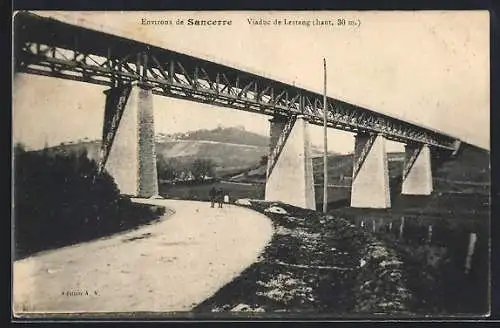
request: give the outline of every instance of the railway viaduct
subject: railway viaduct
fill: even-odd
[[[48,76],[107,86],[101,152],[100,171],[106,169],[114,178],[121,192],[138,197],[150,197],[158,195],[152,96],[159,95],[241,110],[270,116],[270,139],[265,200],[279,201],[306,208],[315,209],[315,195],[308,125],[323,125],[323,110],[327,111],[327,127],[356,133],[355,138],[351,207],[386,208],[391,207],[387,156],[384,141],[391,140],[404,143],[406,156],[403,164],[402,193],[412,195],[429,195],[432,191],[431,152],[438,152],[444,156],[454,156],[460,145],[460,140],[436,131],[329,97],[324,108],[320,94],[238,69],[155,46],[20,11],[14,18],[14,68],[16,72]]]

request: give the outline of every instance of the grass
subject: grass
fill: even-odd
[[[472,193],[456,193],[442,192],[438,190],[429,196],[409,196],[401,195],[397,179],[392,179],[391,184],[391,209],[370,209],[370,215],[387,217],[392,216],[399,219],[400,215],[423,215],[436,218],[453,218],[454,220],[464,218],[478,218],[487,221],[490,211],[490,198],[488,194]],[[219,181],[219,182],[194,185],[182,185],[160,184],[160,195],[167,198],[209,201],[209,192],[212,187],[221,188],[229,195],[232,202],[240,198],[264,199],[265,184],[259,183],[238,183]],[[351,192],[350,188],[330,186],[328,190],[328,207],[334,214],[361,215],[367,212],[363,209],[349,208]],[[315,185],[316,209],[322,209],[323,189],[322,185]]]
[[[230,201],[233,202],[238,199],[242,198],[259,199],[264,199],[265,191],[265,184],[261,183],[247,183],[224,181],[219,182],[190,185],[162,183],[159,187],[159,192],[161,196],[171,199],[182,199],[189,200],[210,201],[209,192],[212,187],[221,188],[230,196]],[[340,204],[344,205],[348,204],[348,199],[350,195],[350,189],[344,188],[328,187],[328,198],[331,205],[336,207]],[[316,203],[321,204],[316,207],[321,208],[322,196],[322,186],[315,186]]]
[[[331,215],[344,217],[360,228],[362,220],[366,229],[371,231],[375,222],[377,240],[383,241],[390,249],[394,250],[403,263],[403,269],[407,274],[407,286],[415,296],[414,312],[418,314],[450,316],[459,314],[480,315],[487,313],[488,303],[488,267],[490,199],[488,194],[476,194],[436,192],[429,196],[415,196],[393,195],[391,209],[363,209],[342,207],[330,210]],[[464,266],[470,233],[476,233],[478,237],[476,248],[472,261],[471,273],[464,274]],[[405,218],[403,234],[398,235],[403,216]],[[432,240],[428,241],[429,227],[432,227]]]
[[[425,243],[414,238],[409,242],[403,242],[393,234],[387,233],[378,234],[378,238],[385,241],[391,249],[394,249],[403,261],[403,268],[407,274],[407,285],[414,293],[418,302],[415,307],[416,311],[423,314],[450,315],[485,315],[488,310],[488,287],[489,283],[488,272],[488,237],[480,235],[472,261],[471,271],[464,274],[464,265],[468,242],[467,234],[462,231],[457,231],[450,233],[448,230],[448,235],[434,236],[436,239],[440,238],[441,242]]]
[[[160,195],[166,198],[173,199],[196,200],[203,201],[210,201],[209,192],[212,187],[221,188],[229,195],[231,203],[240,198],[264,199],[265,184],[244,184],[220,182],[216,182],[214,183],[209,183],[193,185],[185,185],[179,184],[175,185],[167,184],[162,184],[158,187]]]
[[[356,226],[374,233],[375,237],[386,244],[402,261],[402,267],[407,277],[407,286],[415,296],[416,302],[413,307],[415,313],[419,314],[448,316],[461,314],[480,315],[487,313],[488,303],[488,287],[489,283],[488,272],[489,229],[487,217],[475,215],[468,212],[461,212],[455,208],[454,216],[435,217],[424,215],[402,215],[400,210],[369,210],[365,209],[337,210],[334,215],[342,215]],[[477,239],[470,272],[464,272],[469,242],[470,233],[476,233]],[[432,226],[431,234],[428,233]]]

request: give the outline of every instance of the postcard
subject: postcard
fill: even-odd
[[[490,85],[489,12],[477,11],[18,11],[13,14],[13,180],[12,310],[15,318],[130,318],[181,319],[288,318],[355,319],[488,317],[490,310]]]

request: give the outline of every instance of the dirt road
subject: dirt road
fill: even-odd
[[[141,202],[160,204],[175,210],[175,214],[158,222],[127,233],[118,234],[108,238],[63,248],[18,261],[14,263],[14,308],[15,312],[106,312],[153,311],[187,311],[210,296],[256,260],[259,254],[271,239],[273,228],[270,220],[256,212],[232,205],[223,209],[213,208],[204,202],[166,200],[135,200]]]

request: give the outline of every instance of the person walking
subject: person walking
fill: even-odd
[[[211,204],[211,208],[214,208],[215,201],[217,194],[217,192],[214,186],[210,189],[209,194],[209,196]]]
[[[217,207],[222,208],[224,193],[222,188],[219,188],[217,191],[217,198],[218,204],[219,206]]]

